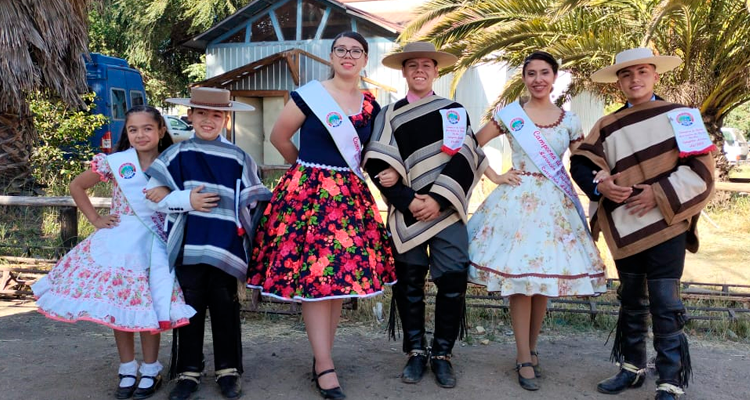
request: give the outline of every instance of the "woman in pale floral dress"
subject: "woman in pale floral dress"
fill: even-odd
[[[519,382],[524,389],[537,390],[540,386],[535,378],[541,376],[536,350],[538,338],[546,311],[548,297],[597,295],[606,291],[603,262],[572,200],[540,171],[516,140],[508,134],[512,149],[512,169],[500,176],[489,167],[486,174],[490,180],[499,185],[487,198],[468,223],[470,245],[469,252],[472,262],[469,281],[486,286],[488,291],[510,297],[510,311],[517,348],[517,366]],[[560,158],[567,148],[573,148],[583,137],[581,125],[577,116],[554,105],[549,99],[559,66],[552,56],[544,52],[534,52],[524,60],[522,74],[530,99],[522,108],[540,130],[547,143]],[[478,132],[477,139],[482,146],[493,138],[509,131],[494,119]]]
[[[98,230],[62,257],[49,273],[32,286],[40,312],[52,319],[65,322],[90,321],[113,328],[115,341],[121,361],[118,373],[120,381],[114,394],[117,399],[144,399],[152,396],[162,383],[161,366],[158,360],[160,332],[187,324],[196,311],[186,304],[173,272],[170,273],[165,244],[164,215],[148,209],[143,191],[148,181],[144,172],[158,155],[172,143],[161,114],[154,107],[137,105],[126,113],[125,127],[114,153],[110,155],[97,154],[91,164],[91,168],[77,176],[70,185],[71,194],[78,208]],[[85,191],[101,181],[111,181],[113,188],[111,214],[99,216]],[[135,359],[134,332],[140,332],[144,360],[140,367]],[[142,378],[137,382],[139,371]]]

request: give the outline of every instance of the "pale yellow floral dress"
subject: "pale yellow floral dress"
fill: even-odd
[[[490,194],[469,221],[468,226],[470,244],[469,252],[472,263],[469,270],[469,281],[486,286],[489,292],[499,292],[504,296],[516,294],[533,295],[543,295],[552,297],[597,295],[606,292],[605,267],[598,251],[572,201],[550,180],[544,176],[514,139],[508,135],[512,150],[512,167],[523,172],[520,186],[500,185]],[[548,144],[561,157],[572,142],[581,140],[583,136],[580,120],[573,112],[564,112],[554,125],[539,127]]]

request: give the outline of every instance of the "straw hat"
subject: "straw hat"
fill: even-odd
[[[594,82],[611,83],[617,81],[617,72],[625,68],[636,65],[645,64],[651,64],[655,66],[657,74],[667,72],[677,67],[682,63],[682,58],[675,56],[655,56],[650,48],[636,48],[623,51],[617,54],[615,58],[615,64],[596,71],[591,77]]]
[[[191,87],[191,98],[170,98],[166,99],[167,102],[194,108],[206,109],[224,111],[252,111],[256,108],[247,104],[230,100],[230,91],[225,89],[202,87]]]
[[[389,68],[401,70],[404,62],[409,59],[422,58],[427,58],[435,60],[440,68],[450,66],[456,63],[458,59],[455,55],[445,52],[436,50],[434,44],[427,42],[414,42],[406,44],[400,52],[390,54],[382,59],[382,64]]]

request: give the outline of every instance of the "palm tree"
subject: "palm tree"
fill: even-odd
[[[572,82],[567,95],[574,95],[585,89],[601,94],[611,101],[622,100],[613,85],[604,86],[591,83],[589,77],[593,71],[612,63],[615,54],[625,49],[635,47],[649,47],[662,54],[679,55],[685,62],[676,71],[664,75],[657,90],[667,99],[700,109],[713,140],[721,147],[723,138],[719,129],[724,119],[731,110],[750,100],[750,1],[744,0],[510,0],[431,0],[423,5],[418,18],[401,34],[400,41],[431,40],[439,47],[459,56],[459,63],[444,72],[454,72],[454,88],[463,73],[471,66],[485,62],[501,62],[518,67],[526,54],[538,49],[546,50],[562,61],[562,68],[572,72]],[[523,84],[518,73],[508,82],[497,103],[505,103],[515,100],[523,92]],[[726,160],[718,156],[717,161],[722,172],[727,170]]]
[[[83,105],[78,93],[86,91],[84,56],[87,52],[87,30],[86,19],[88,0],[7,0],[0,3],[0,24],[3,28],[0,37],[0,52],[4,61],[0,63],[0,189],[12,193],[19,191],[31,182],[29,159],[36,135],[32,125],[27,101],[29,94],[45,91],[73,106]]]

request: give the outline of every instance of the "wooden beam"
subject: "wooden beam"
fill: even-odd
[[[5,206],[22,206],[45,207],[75,207],[76,205],[71,196],[48,197],[30,196],[4,196],[0,196],[0,205]],[[111,208],[111,198],[97,197],[90,197],[92,204],[95,208]]]
[[[289,71],[296,86],[300,86],[300,81],[298,61],[299,59],[299,54],[293,51],[285,53],[285,57]]]

